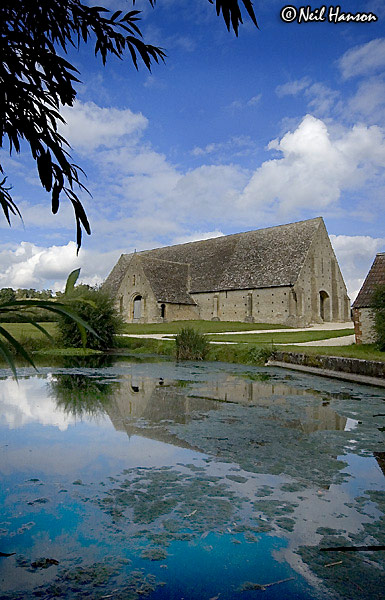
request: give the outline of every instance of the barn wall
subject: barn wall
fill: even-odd
[[[299,321],[303,326],[311,323],[334,322],[344,322],[350,320],[350,301],[347,295],[347,290],[325,227],[322,222],[314,238],[301,270],[298,280],[294,286],[294,291],[297,298]]]
[[[199,307],[199,315],[201,319],[208,320],[235,321],[254,322],[263,322],[275,324],[286,323],[295,317],[294,310],[291,300],[291,287],[277,287],[272,288],[241,290],[233,290],[217,292],[191,294],[193,298]]]

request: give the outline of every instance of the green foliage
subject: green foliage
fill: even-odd
[[[0,304],[0,323],[7,321],[10,315],[19,313],[21,311],[28,315],[28,323],[39,331],[51,341],[54,341],[49,332],[35,320],[31,314],[31,310],[40,308],[56,315],[64,315],[73,321],[80,327],[94,334],[94,330],[79,316],[69,307],[65,304],[49,300],[17,300]],[[6,327],[0,324],[0,356],[2,356],[11,369],[17,379],[17,374],[13,354],[15,353],[23,358],[31,365],[36,368],[31,356],[28,351],[18,339],[8,331]]]
[[[52,298],[52,290],[46,290],[38,291],[34,289],[19,289],[15,291],[11,288],[2,288],[0,291],[0,304],[11,302],[16,300],[35,299],[47,300]],[[3,315],[3,322],[14,323],[29,322],[31,318],[38,322],[43,322],[52,321],[55,317],[46,310],[36,307],[27,311],[14,311],[13,313],[9,312],[7,315]]]
[[[263,365],[270,359],[274,352],[274,347],[270,346],[269,347],[265,346],[251,346],[248,351],[248,356],[250,364]]]
[[[16,300],[16,295],[13,289],[11,288],[4,288],[0,289],[0,304],[10,302]]]
[[[84,285],[72,289],[66,299],[66,301],[76,313],[80,317],[92,327],[97,336],[93,335],[92,333],[83,331],[73,319],[69,318],[65,315],[61,316],[58,321],[58,342],[65,347],[81,347],[85,341],[88,348],[99,350],[106,350],[114,346],[114,336],[121,326],[121,319],[114,306],[113,298],[97,289],[91,288],[87,289]]]
[[[189,327],[185,327],[177,334],[175,339],[176,349],[176,356],[177,360],[204,360],[206,357],[209,350],[209,343],[206,337],[194,329]]]
[[[53,292],[49,289],[45,289],[40,291],[32,288],[27,289],[25,288],[20,288],[16,290],[16,299],[20,300],[23,299],[38,299],[47,300],[53,298]]]
[[[381,285],[376,288],[373,294],[372,299],[372,306],[371,306],[374,319],[374,328],[376,335],[376,345],[380,351],[385,351],[385,285]]]

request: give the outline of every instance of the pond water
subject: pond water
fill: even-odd
[[[248,600],[256,598],[298,600],[340,598],[383,599],[385,559],[383,550],[321,551],[329,547],[385,546],[385,454],[384,450],[385,394],[380,388],[355,385],[273,368],[254,368],[216,363],[110,362],[106,364],[88,362],[85,366],[39,367],[39,373],[21,368],[19,383],[0,370],[0,597],[5,600],[45,598],[134,600],[142,597],[152,600]]]

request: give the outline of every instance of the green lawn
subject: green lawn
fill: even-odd
[[[273,333],[225,335],[217,336],[208,336],[209,339],[213,341],[231,341],[239,343],[244,342],[256,344],[280,344],[295,342],[301,343],[302,342],[314,341],[346,336],[354,334],[352,329],[343,329],[341,330],[309,331],[301,332],[281,332]]]
[[[3,323],[2,326],[12,335],[18,340],[28,337],[28,338],[39,339],[47,339],[42,332],[29,323]],[[38,324],[46,329],[49,334],[53,336],[57,333],[57,328],[56,323],[52,322],[44,322]]]
[[[137,334],[158,333],[171,334],[178,333],[184,327],[192,327],[202,333],[210,333],[230,331],[246,331],[255,330],[278,329],[286,329],[290,330],[292,328],[282,325],[276,325],[261,323],[252,323],[219,321],[188,320],[190,321],[175,321],[167,323],[149,324],[123,324],[122,333]]]
[[[314,336],[303,341],[310,341],[310,339],[319,339],[352,334],[351,330],[316,331],[303,332],[293,332],[274,334],[274,343],[277,348],[284,351],[317,355],[343,356],[368,360],[374,360],[385,361],[385,352],[378,351],[373,344],[367,345],[356,345],[331,347],[321,346],[286,346],[279,348],[279,343],[289,343],[297,340],[298,335]],[[271,346],[272,334],[265,334],[253,335],[244,335],[231,336],[236,342],[243,342],[236,345],[213,345],[210,351],[209,359],[222,360],[233,362],[243,362],[243,355],[251,346]],[[163,354],[173,354],[174,341],[141,340],[137,338],[119,338],[119,346],[140,353],[153,352]],[[8,331],[18,339],[29,338],[45,340],[45,336],[29,323],[8,323],[3,325]],[[251,324],[198,321],[192,322],[190,320],[189,324],[199,323],[208,326],[224,326],[226,331],[229,326],[239,326],[249,328]],[[148,333],[143,330],[147,327],[174,327],[176,332],[180,326],[180,322],[156,325],[133,325],[140,330],[131,333]],[[56,332],[56,322],[41,323],[53,337]],[[219,341],[230,336],[216,336],[215,340]],[[51,347],[47,339],[47,349]],[[272,325],[261,325],[265,328]],[[261,324],[253,324],[255,328]],[[174,333],[169,329],[166,333]],[[319,334],[323,337],[313,337]],[[244,337],[249,344],[244,342]]]

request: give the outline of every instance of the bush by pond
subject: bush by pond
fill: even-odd
[[[208,354],[209,348],[209,342],[206,337],[193,328],[185,327],[178,333],[175,339],[176,349],[176,356],[177,360],[204,360]]]
[[[70,305],[72,310],[76,311],[76,314],[92,327],[99,337],[97,337],[86,331],[87,339],[86,347],[97,350],[106,350],[114,346],[114,335],[119,329],[121,325],[121,319],[114,306],[114,302],[112,298],[99,290],[91,288],[85,290],[85,286],[80,286],[71,292],[71,301]],[[66,347],[78,348],[82,347],[82,337],[79,329],[75,321],[67,316],[60,316],[58,322],[58,339],[59,345]]]

